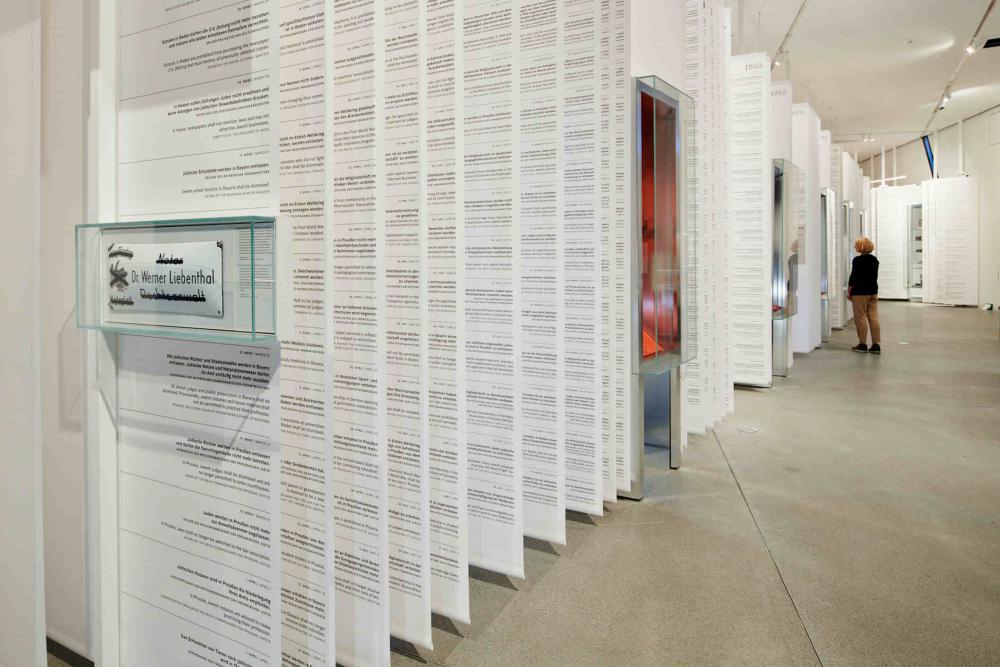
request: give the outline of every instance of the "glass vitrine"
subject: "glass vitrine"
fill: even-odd
[[[909,298],[914,299],[922,298],[923,278],[923,254],[924,250],[923,237],[923,208],[921,204],[908,206],[908,259],[908,278]]]
[[[636,79],[636,143],[635,147],[636,187],[635,228],[633,243],[634,326],[633,333],[633,366],[636,372],[648,375],[660,374],[693,358],[696,352],[696,342],[685,326],[685,271],[687,247],[686,189],[688,144],[693,137],[693,101],[686,95],[655,76]]]
[[[77,225],[76,230],[77,324],[82,328],[166,337],[210,340],[263,341],[276,338],[274,276],[274,217],[231,217]]]
[[[846,296],[853,258],[855,254],[853,239],[851,235],[851,225],[853,206],[853,202],[848,200],[841,203],[841,211],[840,227],[841,235],[841,245],[842,279],[840,287],[840,298],[845,300]],[[847,316],[843,319],[846,321],[851,318]]]
[[[631,442],[625,458],[632,486],[620,495],[632,498],[642,497],[644,445],[669,447],[670,467],[680,466],[681,436],[679,366],[696,355],[695,326],[688,326],[687,306],[694,303],[695,283],[687,278],[687,251],[697,246],[687,235],[691,221],[687,203],[688,187],[693,186],[695,155],[692,144],[696,135],[693,101],[681,91],[655,76],[643,76],[634,80],[633,206],[631,232],[631,333],[633,382],[632,388],[643,411],[634,417],[642,422],[641,437]]]
[[[835,224],[835,195],[830,188],[822,188],[820,195],[820,260],[820,296],[821,340],[827,343],[831,335],[830,305],[829,298],[830,272],[830,249],[829,235]]]
[[[801,179],[801,172],[796,165],[786,160],[773,160],[773,195],[774,199],[773,214],[772,279],[772,374],[779,376],[787,376],[790,354],[789,348],[790,318],[797,313],[798,289],[798,276],[801,251],[798,226],[798,209],[795,205]]]

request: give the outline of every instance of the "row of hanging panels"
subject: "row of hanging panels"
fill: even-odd
[[[383,665],[389,661],[389,634],[430,649],[432,611],[469,623],[469,565],[522,577],[524,535],[564,544],[566,509],[598,514],[630,481],[627,304],[628,265],[620,249],[629,247],[627,0],[566,0],[463,2],[326,1],[229,3],[218,0],[169,7],[143,0],[118,5],[118,219],[127,220],[254,214],[277,215],[274,274],[280,349],[256,351],[209,343],[123,338],[119,372],[138,408],[151,408],[151,388],[166,385],[142,370],[144,359],[268,354],[269,381],[257,387],[254,433],[270,444],[259,447],[258,549],[252,576],[270,603],[257,602],[244,627],[181,605],[169,610],[195,644],[229,656],[236,641],[248,664]],[[121,657],[166,662],[147,651],[159,612],[149,609],[149,622],[121,631]],[[144,457],[142,423],[120,438],[122,450]],[[204,391],[230,392],[227,382],[200,378]],[[121,600],[145,599],[127,579],[122,581]],[[123,543],[118,560],[131,563],[140,553]],[[187,420],[160,427],[184,439]],[[140,489],[127,501],[142,503]]]
[[[730,226],[728,219],[728,140],[730,120],[728,86],[730,71],[730,30],[731,12],[716,0],[688,0],[686,7],[687,33],[685,90],[694,100],[697,122],[687,126],[694,135],[689,141],[687,213],[688,274],[685,295],[688,341],[698,341],[697,356],[680,367],[684,400],[681,414],[685,432],[700,434],[732,410],[733,392],[732,372],[729,367],[728,316],[729,307],[728,280]]]

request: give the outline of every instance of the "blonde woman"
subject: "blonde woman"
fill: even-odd
[[[852,260],[852,268],[848,284],[848,297],[852,303],[854,316],[859,342],[852,350],[863,353],[869,352],[877,355],[881,353],[880,342],[880,330],[877,307],[878,299],[878,278],[879,260],[873,255],[874,245],[870,239],[863,237],[856,240],[854,246],[858,255]],[[868,348],[867,341],[870,328],[872,345]]]

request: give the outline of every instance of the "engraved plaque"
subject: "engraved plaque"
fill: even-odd
[[[110,243],[107,247],[107,304],[109,321],[132,312],[157,313],[171,315],[194,315],[216,318],[223,317],[223,241],[202,241],[182,243]]]

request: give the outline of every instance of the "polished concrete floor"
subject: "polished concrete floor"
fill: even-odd
[[[459,625],[435,616],[434,652],[394,642],[393,666],[425,664],[497,666],[632,665],[1000,665],[1000,349],[995,312],[882,302],[883,356],[852,354],[853,330],[837,331],[827,347],[797,358],[789,377],[768,390],[737,390],[736,411],[712,433],[692,439],[681,471],[669,472],[662,449],[647,451],[647,499],[610,505],[604,518],[570,515],[567,546],[526,541],[527,577],[523,582],[476,569],[472,584],[472,625]]]
[[[481,571],[474,572],[470,627],[435,618],[434,652],[394,643],[393,664],[494,665],[963,665],[1000,663],[1000,349],[995,312],[882,302],[883,356],[852,354],[853,329],[836,333],[827,347],[796,359],[789,377],[768,390],[738,390],[735,413],[708,435],[691,439],[682,471],[668,472],[662,450],[648,450],[646,500],[613,504],[602,519],[571,515],[566,547],[527,540],[527,577],[523,582]]]

